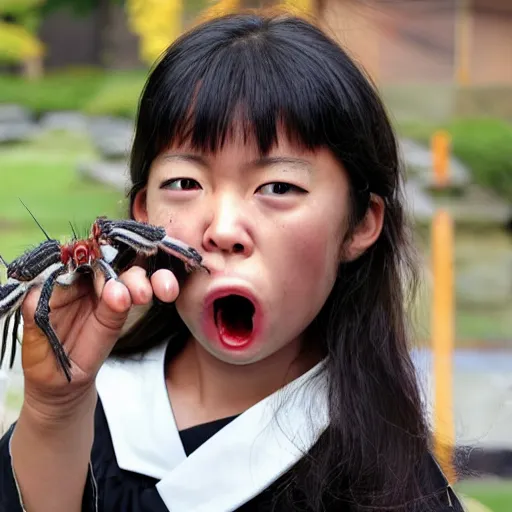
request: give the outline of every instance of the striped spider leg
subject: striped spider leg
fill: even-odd
[[[7,282],[0,287],[0,318],[6,316],[4,328],[0,358],[0,365],[2,364],[7,344],[8,327],[11,319],[14,315],[14,322],[10,366],[14,364],[16,345],[16,335],[21,315],[21,306],[26,295],[34,286],[43,286],[34,317],[35,323],[45,334],[48,338],[53,351],[67,378],[71,364],[48,320],[49,310],[49,301],[53,287],[57,279],[68,271],[61,258],[61,247],[58,241],[49,239],[43,242],[34,249],[27,252],[7,265]]]
[[[105,244],[116,245],[116,242],[127,245],[136,251],[136,253],[151,256],[157,253],[159,249],[183,261],[188,272],[195,270],[209,271],[202,263],[202,258],[198,251],[179,240],[168,236],[164,228],[131,220],[110,220],[103,217],[98,217],[95,222],[92,229],[92,236],[97,239],[100,245]]]
[[[0,286],[0,317],[6,317],[3,333],[0,359],[1,367],[6,351],[10,319],[14,317],[10,363],[11,369],[14,363],[16,348],[16,337],[21,315],[21,306],[26,295],[34,286],[41,286],[41,292],[34,316],[35,323],[47,337],[59,365],[62,369],[68,381],[71,382],[71,363],[50,322],[50,299],[55,285],[66,286],[72,285],[78,277],[80,272],[99,270],[107,280],[118,277],[107,261],[102,259],[100,254],[95,253],[86,241],[78,241],[62,246],[58,241],[49,239],[42,243],[34,249],[27,252],[9,264],[6,264],[8,280],[4,285]]]

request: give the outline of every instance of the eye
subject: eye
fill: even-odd
[[[290,192],[303,193],[305,192],[305,190],[297,186],[288,183],[282,182],[272,182],[274,183],[269,183],[261,186],[259,189],[260,193],[269,194],[284,195]]]
[[[161,189],[176,190],[193,190],[201,188],[199,184],[196,180],[189,178],[173,178],[162,183],[160,187]]]

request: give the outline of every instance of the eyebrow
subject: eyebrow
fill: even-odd
[[[313,168],[310,162],[306,160],[300,158],[292,157],[285,157],[278,156],[274,157],[263,157],[256,160],[248,164],[248,168],[261,168],[273,166],[282,164],[291,165],[292,167],[307,171],[308,172],[312,172]]]
[[[247,169],[260,169],[273,166],[285,164],[299,170],[304,170],[311,174],[313,169],[312,164],[307,160],[295,157],[275,156],[265,156],[249,162],[245,167]],[[191,153],[167,153],[162,156],[165,161],[184,161],[198,164],[205,168],[209,168],[210,167],[207,160],[202,155]]]
[[[209,167],[208,163],[205,158],[200,155],[191,153],[167,153],[162,156],[165,161],[184,161],[199,164],[204,167]]]

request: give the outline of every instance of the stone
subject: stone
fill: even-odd
[[[36,135],[39,131],[39,127],[34,123],[30,121],[14,121],[12,122],[0,122],[0,144],[4,144],[11,143],[28,141]]]
[[[463,195],[458,197],[433,197],[433,201],[436,207],[442,208],[448,211],[452,215],[457,225],[465,225],[470,227],[487,226],[505,227],[512,219],[512,205],[503,199],[499,197],[493,192],[477,185],[471,184],[466,187]]]
[[[131,121],[118,118],[104,117],[90,119],[89,125],[89,132],[93,143],[100,153],[103,158],[110,160],[125,160],[130,151],[134,132],[134,125]]]
[[[477,306],[489,307],[494,306],[498,307],[506,305],[512,301],[512,255],[509,260],[497,261],[499,260],[489,261],[475,257],[474,262],[459,266],[456,275],[456,289],[457,301],[460,306],[472,307]]]
[[[33,120],[33,116],[30,110],[24,107],[18,105],[12,104],[0,104],[0,124],[7,123],[27,123]]]
[[[62,111],[58,112],[50,112],[42,116],[40,123],[41,129],[47,131],[63,131],[83,133],[87,131],[88,127],[88,121],[87,116],[79,112],[67,111]]]
[[[77,171],[82,177],[107,185],[124,192],[125,193],[129,191],[130,183],[127,163],[125,162],[86,161],[78,164]]]
[[[409,179],[405,184],[405,190],[404,190],[407,209],[412,216],[414,220],[422,222],[429,222],[433,216],[435,208],[431,199],[425,192],[416,179]]]

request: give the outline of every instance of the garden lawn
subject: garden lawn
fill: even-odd
[[[43,240],[44,236],[21,203],[20,199],[26,204],[47,231],[51,237],[63,240],[71,237],[70,220],[78,230],[79,236],[87,234],[90,226],[96,216],[103,215],[114,217],[124,216],[126,209],[125,199],[122,193],[99,184],[82,180],[76,171],[78,162],[82,159],[96,158],[94,151],[86,137],[55,132],[43,136],[28,143],[0,147],[0,253],[8,262],[28,248],[36,245]]]
[[[147,70],[120,71],[111,71],[107,72],[95,69],[71,69],[64,72],[49,73],[39,79],[28,81],[22,77],[6,75],[0,76],[0,93],[1,103],[9,103],[21,105],[28,108],[37,115],[52,111],[78,111],[95,115],[118,115],[131,118],[135,116],[139,97],[144,85],[147,75]]]
[[[471,497],[487,507],[493,512],[508,512],[512,511],[512,481],[500,480],[472,480],[459,483],[455,486],[455,492]]]

